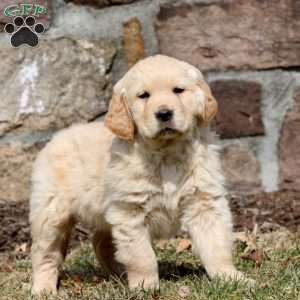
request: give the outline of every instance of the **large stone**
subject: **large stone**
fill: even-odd
[[[116,5],[128,4],[139,0],[65,0],[65,2],[73,2],[74,4],[81,5],[85,5],[92,6],[97,8],[101,8],[109,6]]]
[[[0,47],[0,66],[1,70],[0,75],[0,119],[0,136],[10,131],[21,132],[41,131],[66,127],[72,123],[89,121],[94,119],[106,111],[107,103],[111,93],[110,74],[110,69],[115,52],[114,48],[108,42],[95,42],[62,38],[53,40],[42,40],[38,48],[26,48],[13,49],[4,47]]]
[[[260,170],[259,163],[253,150],[251,150],[248,146],[240,144],[231,144],[224,146],[222,153],[222,163],[225,174],[228,187],[229,191],[238,194],[253,194],[262,191],[262,185],[260,175]]]
[[[204,70],[237,69],[245,68],[264,69],[268,68],[300,66],[300,5],[298,0],[290,0],[266,1],[259,0],[237,1],[230,1],[216,0],[190,4],[169,3],[161,6],[157,19],[157,32],[160,48],[162,53],[186,60]]]
[[[12,7],[9,11],[14,14],[21,15],[23,10],[21,4],[26,3],[27,14],[23,16],[25,17],[28,15],[34,15],[37,22],[40,22],[44,24],[47,29],[50,24],[52,11],[51,10],[51,1],[47,0],[13,0],[15,1],[9,0],[1,0],[0,5],[0,32],[6,23],[12,23],[14,16],[5,16],[4,12],[7,7],[12,6]],[[41,6],[45,7],[45,13],[42,9]],[[36,9],[38,4],[41,8]],[[33,5],[30,7],[27,5]]]
[[[219,105],[219,111],[216,119],[217,131],[220,134],[221,138],[231,138],[262,135],[264,134],[264,127],[262,122],[260,109],[261,103],[261,88],[260,84],[253,82],[238,80],[218,80],[210,83],[213,94],[217,100]]]
[[[294,93],[294,103],[293,107],[289,110],[285,118],[281,134],[279,145],[280,173],[280,187],[283,189],[290,189],[300,191],[300,88]]]
[[[39,151],[49,139],[51,135],[49,134],[44,135],[36,134],[35,135],[4,138],[0,140],[0,191],[1,199],[4,199],[8,201],[21,201],[28,200],[30,192],[30,184],[32,169],[32,164],[36,156]]]

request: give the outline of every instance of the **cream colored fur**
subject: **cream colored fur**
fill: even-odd
[[[132,68],[114,88],[115,98],[126,106],[128,110],[121,126],[114,124],[118,137],[100,122],[74,126],[59,133],[52,140],[40,153],[34,165],[32,193],[30,204],[30,218],[33,242],[32,247],[33,282],[32,292],[39,295],[42,291],[56,293],[59,271],[65,255],[69,235],[72,228],[79,221],[89,228],[93,235],[93,243],[97,257],[106,270],[118,273],[125,269],[130,287],[159,288],[159,283],[157,262],[152,245],[153,238],[172,236],[182,230],[187,232],[191,237],[195,254],[200,257],[205,268],[210,276],[223,276],[240,279],[244,276],[235,269],[232,260],[232,224],[230,211],[228,206],[219,156],[219,149],[214,140],[214,135],[206,125],[205,111],[213,118],[217,105],[206,107],[213,99],[209,89],[198,70],[189,64],[161,55],[145,59]],[[161,124],[155,117],[155,113],[162,107],[174,110],[174,119],[166,124]],[[106,121],[109,128],[115,117],[111,108]],[[146,91],[151,95],[147,100],[138,97]],[[125,122],[132,122],[133,126],[129,126],[123,133],[122,126],[127,126]],[[185,91],[178,93],[174,92],[173,87],[180,87]],[[174,132],[161,131],[167,126],[173,128]],[[131,140],[126,139],[129,130]]]

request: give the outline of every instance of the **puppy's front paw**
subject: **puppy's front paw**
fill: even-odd
[[[244,278],[241,278],[240,280],[247,284],[249,287],[254,287],[257,283],[255,280],[245,276],[244,274]]]
[[[231,269],[228,269],[220,270],[212,275],[212,277],[219,277],[224,279],[225,280],[230,280],[241,281],[245,283],[250,286],[254,286],[256,284],[255,280],[252,279],[245,276],[245,274],[235,269],[229,268]]]
[[[128,278],[129,286],[130,289],[140,288],[150,290],[155,290],[159,289],[159,280],[158,275],[154,274],[151,276],[143,276],[136,274],[128,274]]]

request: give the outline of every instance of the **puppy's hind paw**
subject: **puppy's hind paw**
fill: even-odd
[[[226,273],[226,278],[231,280],[238,281],[245,284],[249,287],[254,287],[256,285],[256,281],[248,277],[243,273],[239,271],[235,271],[228,275]]]
[[[250,286],[254,286],[256,283],[256,281],[248,277],[243,273],[239,271],[235,271],[232,275],[232,279],[239,281],[241,281],[245,283]]]
[[[31,295],[34,296],[38,297],[42,297],[50,295],[57,295],[57,291],[58,293],[56,286],[55,287],[48,285],[33,285],[32,289],[31,290]]]

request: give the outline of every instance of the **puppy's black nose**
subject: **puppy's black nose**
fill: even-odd
[[[173,115],[173,111],[168,109],[162,109],[158,111],[155,115],[158,120],[162,122],[166,122],[172,119]]]

